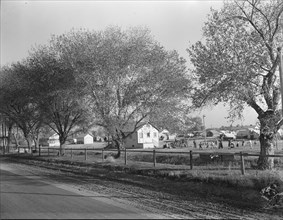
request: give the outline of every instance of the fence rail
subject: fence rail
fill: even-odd
[[[224,152],[214,152],[192,151],[193,150],[187,151],[165,151],[161,149],[145,150],[128,149],[124,149],[120,151],[124,153],[124,164],[127,165],[128,161],[128,154],[133,153],[152,154],[152,161],[153,167],[157,167],[157,156],[163,154],[170,155],[188,155],[189,159],[189,166],[191,171],[195,165],[193,155],[199,155],[200,159],[207,160],[207,162],[211,161],[215,158],[219,158],[222,162],[224,161],[229,162],[233,161],[235,156],[240,156],[240,168],[242,175],[245,175],[245,158],[250,157],[259,157],[260,154],[251,153],[243,152],[244,151],[232,153]],[[84,160],[88,160],[91,156],[88,156],[88,152],[96,152],[101,153],[101,161],[104,162],[105,158],[105,152],[116,152],[118,151],[113,149],[95,148],[64,148],[63,151],[69,153],[71,158],[73,158],[76,156],[75,151],[80,151],[80,156],[84,156]],[[50,156],[55,154],[59,155],[60,148],[48,147],[39,147],[38,151],[38,155],[41,156],[45,155]],[[283,154],[276,154],[274,155],[261,155],[264,157],[283,158]],[[18,147],[18,153],[20,153],[20,149],[25,147]]]

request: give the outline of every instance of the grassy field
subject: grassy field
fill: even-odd
[[[103,166],[108,166],[112,169],[120,169],[127,172],[132,172],[133,174],[152,175],[164,178],[169,178],[173,180],[184,180],[197,181],[230,186],[237,187],[248,187],[258,190],[273,182],[279,183],[283,191],[283,158],[275,158],[275,169],[272,171],[261,171],[256,169],[256,164],[258,157],[245,157],[245,176],[241,172],[241,165],[240,156],[235,156],[231,161],[211,160],[212,161],[203,160],[200,155],[206,153],[208,154],[235,153],[242,151],[250,153],[259,153],[260,149],[259,143],[254,144],[252,149],[248,146],[241,146],[230,149],[228,147],[228,142],[224,142],[224,149],[202,148],[204,149],[195,148],[191,146],[183,148],[156,148],[155,151],[156,160],[154,164],[153,149],[135,149],[127,150],[127,158],[122,150],[120,158],[116,159],[108,157],[117,153],[116,149],[110,150],[105,150],[102,152],[101,148],[108,143],[98,142],[90,145],[65,145],[66,149],[62,157],[58,157],[58,149],[49,149],[49,155],[47,158],[47,148],[42,148],[41,157],[58,161],[67,161],[72,164],[76,163],[85,164],[99,164]],[[190,151],[194,151],[193,158],[193,170],[190,166]],[[281,141],[279,147],[276,153],[283,154]],[[85,155],[85,149],[87,149],[87,155]]]
[[[254,141],[253,142],[253,148],[251,148],[247,140],[245,143],[243,147],[241,142],[239,143],[239,147],[232,148],[228,148],[228,141],[223,141],[223,145],[224,149],[219,149],[222,150],[227,150],[227,152],[237,152],[241,151],[250,152],[259,152],[260,150],[260,144],[258,140]],[[198,139],[200,140],[196,140],[197,145],[197,149],[193,147],[193,140],[187,140],[186,143],[186,147],[181,147],[181,146],[174,148],[170,148],[170,150],[175,151],[181,151],[189,149],[190,150],[200,150],[209,151],[214,150],[212,151],[218,150],[216,151],[220,150],[215,146],[213,149],[210,144],[208,148],[207,149],[204,145],[201,150],[201,148],[199,148],[199,144],[200,142],[204,142],[204,139]],[[67,148],[96,148],[94,149],[101,148],[107,146],[107,142],[95,142],[92,144],[71,144],[64,146]],[[275,147],[276,151],[282,151],[283,149],[283,140],[278,140]],[[162,141],[161,141],[159,143],[159,147],[161,150],[166,142]],[[151,150],[149,149],[143,149],[145,150]],[[138,149],[141,150],[143,150],[142,149]]]
[[[228,148],[228,142],[223,142],[224,147],[223,149],[213,148],[205,148],[201,149],[192,147],[192,146],[181,148],[155,148],[155,166],[159,167],[162,165],[174,165],[176,170],[177,169],[185,170],[190,169],[190,158],[189,151],[193,152],[193,170],[211,171],[215,170],[219,173],[229,171],[234,171],[237,173],[241,173],[241,163],[240,156],[235,156],[231,158],[228,156],[222,156],[221,154],[245,152],[248,153],[259,154],[260,150],[259,142],[254,143],[253,147],[240,145],[239,147],[232,148]],[[64,153],[64,157],[68,158],[72,157],[78,160],[86,160],[100,161],[104,158],[115,155],[117,153],[116,149],[100,151],[108,143],[97,142],[89,145],[69,145],[65,146],[66,149]],[[128,163],[133,162],[143,162],[148,163],[151,168],[154,164],[153,159],[153,149],[127,149],[127,159]],[[258,157],[256,156],[247,156],[244,158],[246,173],[252,173],[255,169]],[[276,169],[283,169],[283,158],[274,158]],[[123,150],[119,159],[115,159],[115,163],[119,162],[123,163],[126,159]],[[49,155],[58,155],[58,149],[49,149]],[[283,154],[282,147],[277,149],[276,150],[276,154]],[[42,155],[47,155],[47,149],[42,148]],[[210,155],[214,155],[219,156],[214,159],[210,159]],[[87,149],[87,157],[85,154],[85,149]],[[203,154],[207,154],[206,158]],[[177,167],[182,166],[184,167]]]
[[[223,141],[223,145],[224,149],[220,149],[215,145],[213,149],[210,144],[208,148],[206,148],[203,144],[202,148],[199,147],[199,143],[205,141],[204,139],[200,139],[196,140],[197,147],[195,148],[194,149],[193,139],[188,139],[184,142],[186,143],[186,147],[181,147],[183,146],[179,144],[175,144],[176,148],[170,148],[170,151],[185,151],[194,150],[208,151],[212,152],[217,151],[238,152],[242,151],[247,152],[259,152],[260,150],[260,144],[258,140],[254,141],[253,142],[253,147],[251,148],[247,140],[244,145],[243,147],[241,140],[239,143],[239,147],[229,148],[228,147],[228,141]],[[65,148],[85,148],[98,149],[106,147],[108,143],[106,142],[95,142],[92,144],[71,144],[65,145]],[[279,152],[283,152],[283,140],[277,140],[275,146],[275,151]],[[162,141],[159,141],[159,147],[161,150],[166,142]],[[207,140],[209,143],[211,139],[207,138]],[[11,149],[15,149],[15,146],[12,146]],[[153,150],[151,149],[144,149],[146,151],[149,150]],[[47,146],[42,147],[46,149]],[[233,143],[236,145],[236,142]],[[26,146],[21,146],[24,147],[28,147]],[[139,149],[139,150],[143,150],[143,149]]]
[[[98,149],[103,148],[107,146],[107,142],[95,142],[92,144],[72,144],[64,146],[67,148],[91,148]]]
[[[86,167],[86,170],[91,169],[92,166],[97,167],[107,167],[110,171],[125,172],[131,174],[143,175],[169,179],[173,181],[188,181],[209,183],[214,185],[248,189],[253,189],[258,191],[271,183],[277,183],[283,191],[283,168],[279,169],[263,171],[251,168],[246,163],[246,171],[245,175],[241,175],[240,165],[235,162],[233,164],[229,163],[214,163],[216,164],[198,162],[198,155],[194,155],[194,166],[192,170],[188,164],[189,160],[188,155],[171,155],[169,151],[162,155],[156,156],[157,163],[153,167],[152,153],[148,152],[141,153],[139,152],[127,152],[127,164],[125,164],[125,159],[123,151],[120,158],[116,159],[110,157],[102,159],[101,151],[90,150],[87,154],[87,158],[85,158],[84,150],[73,150],[73,156],[70,155],[70,151],[65,151],[64,156],[60,157],[56,156],[57,151],[51,152],[49,157],[45,154],[40,157],[33,156],[29,159],[41,159],[45,160],[49,163],[63,164],[78,167]],[[114,152],[108,152],[104,152],[104,156]]]
[[[222,154],[243,152],[248,153],[259,154],[260,150],[260,145],[258,141],[254,142],[252,148],[246,143],[243,147],[241,143],[238,147],[232,148],[228,148],[228,141],[223,141],[223,149],[207,147],[199,148],[194,148],[192,140],[187,142],[187,147],[169,148],[163,149],[162,147],[154,149],[155,150],[155,164],[153,158],[154,158],[153,149],[127,149],[127,163],[148,163],[149,167],[155,166],[156,169],[160,168],[165,169],[166,166],[172,165],[171,169],[181,170],[181,174],[185,170],[190,170],[190,164],[191,164],[189,152],[193,151],[193,171],[217,173],[221,176],[230,173],[241,174],[241,163],[240,156],[235,156],[232,158],[220,155]],[[96,143],[86,145],[80,144],[65,145],[64,158],[71,158],[75,160],[84,161],[85,159],[95,161],[105,161],[106,157],[112,156],[117,153],[116,149],[100,151],[103,148],[108,144],[105,142],[94,142]],[[258,156],[246,156],[244,159],[246,174],[257,172],[256,167]],[[276,170],[283,170],[283,158],[274,158]],[[283,154],[282,141],[277,143],[277,147],[275,151],[276,154]],[[125,163],[125,156],[123,150],[120,158],[113,160],[113,163]],[[49,148],[49,156],[58,156],[58,148]],[[42,147],[41,152],[41,156],[47,156],[48,152],[46,147]],[[217,156],[213,159],[210,158],[210,155]],[[87,157],[85,154],[85,149],[87,149]],[[161,141],[160,146],[163,144]],[[206,156],[202,154],[207,154]]]

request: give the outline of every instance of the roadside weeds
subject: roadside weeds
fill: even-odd
[[[64,172],[71,172],[77,174],[88,176],[98,175],[115,180],[126,175],[134,175],[138,177],[147,177],[168,182],[168,187],[163,188],[170,193],[175,193],[187,191],[188,189],[187,185],[190,185],[190,189],[191,193],[204,198],[212,197],[217,200],[225,201],[240,208],[242,207],[251,208],[256,208],[260,209],[264,206],[264,202],[260,197],[259,191],[249,187],[243,188],[245,187],[236,188],[231,186],[223,181],[211,178],[198,178],[196,174],[186,175],[182,175],[179,170],[169,169],[156,169],[144,167],[140,168],[133,166],[107,162],[109,163],[102,163],[91,161],[86,161],[66,160],[66,158],[54,157],[40,157],[25,155],[12,155],[10,156],[6,156],[16,162],[24,162],[33,165],[40,166],[40,164],[45,163],[45,167],[49,166],[52,169],[58,169]],[[178,192],[171,189],[170,185],[178,185]],[[101,172],[98,172],[99,168]],[[139,184],[136,181],[135,184]],[[107,175],[103,174],[107,173]]]

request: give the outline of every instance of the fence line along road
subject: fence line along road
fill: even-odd
[[[238,153],[237,152],[233,153],[225,152],[213,152],[193,151],[191,150],[187,152],[183,151],[167,151],[154,149],[152,150],[140,150],[128,149],[124,149],[120,151],[124,153],[124,164],[127,165],[127,159],[128,153],[143,153],[152,154],[152,159],[153,167],[156,167],[157,162],[156,158],[158,154],[167,154],[189,155],[190,169],[193,169],[194,164],[193,161],[193,155],[200,155],[201,158],[209,160],[213,161],[213,158],[220,157],[223,163],[223,158],[229,162],[233,161],[234,156],[240,156],[240,165],[241,173],[245,176],[245,157],[259,157],[261,154],[247,153],[242,151]],[[72,158],[75,156],[74,151],[79,151],[83,152],[84,158],[86,161],[88,158],[88,151],[96,151],[101,152],[101,160],[104,161],[105,152],[117,152],[117,150],[106,149],[102,148],[65,148],[62,150],[70,152],[70,157]],[[47,156],[51,156],[51,150],[54,155],[54,150],[58,155],[61,148],[47,147],[40,147],[38,152],[39,156],[43,155],[43,150],[47,151]],[[283,158],[283,154],[277,154],[275,155],[263,155],[263,157]],[[20,149],[25,147],[18,147],[18,153],[20,153]]]

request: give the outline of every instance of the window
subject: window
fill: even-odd
[[[143,133],[141,131],[139,134],[140,139],[141,138],[143,138]]]
[[[148,132],[147,135],[147,137],[150,137],[150,132]]]
[[[154,132],[154,138],[158,137],[157,136],[157,132]]]

